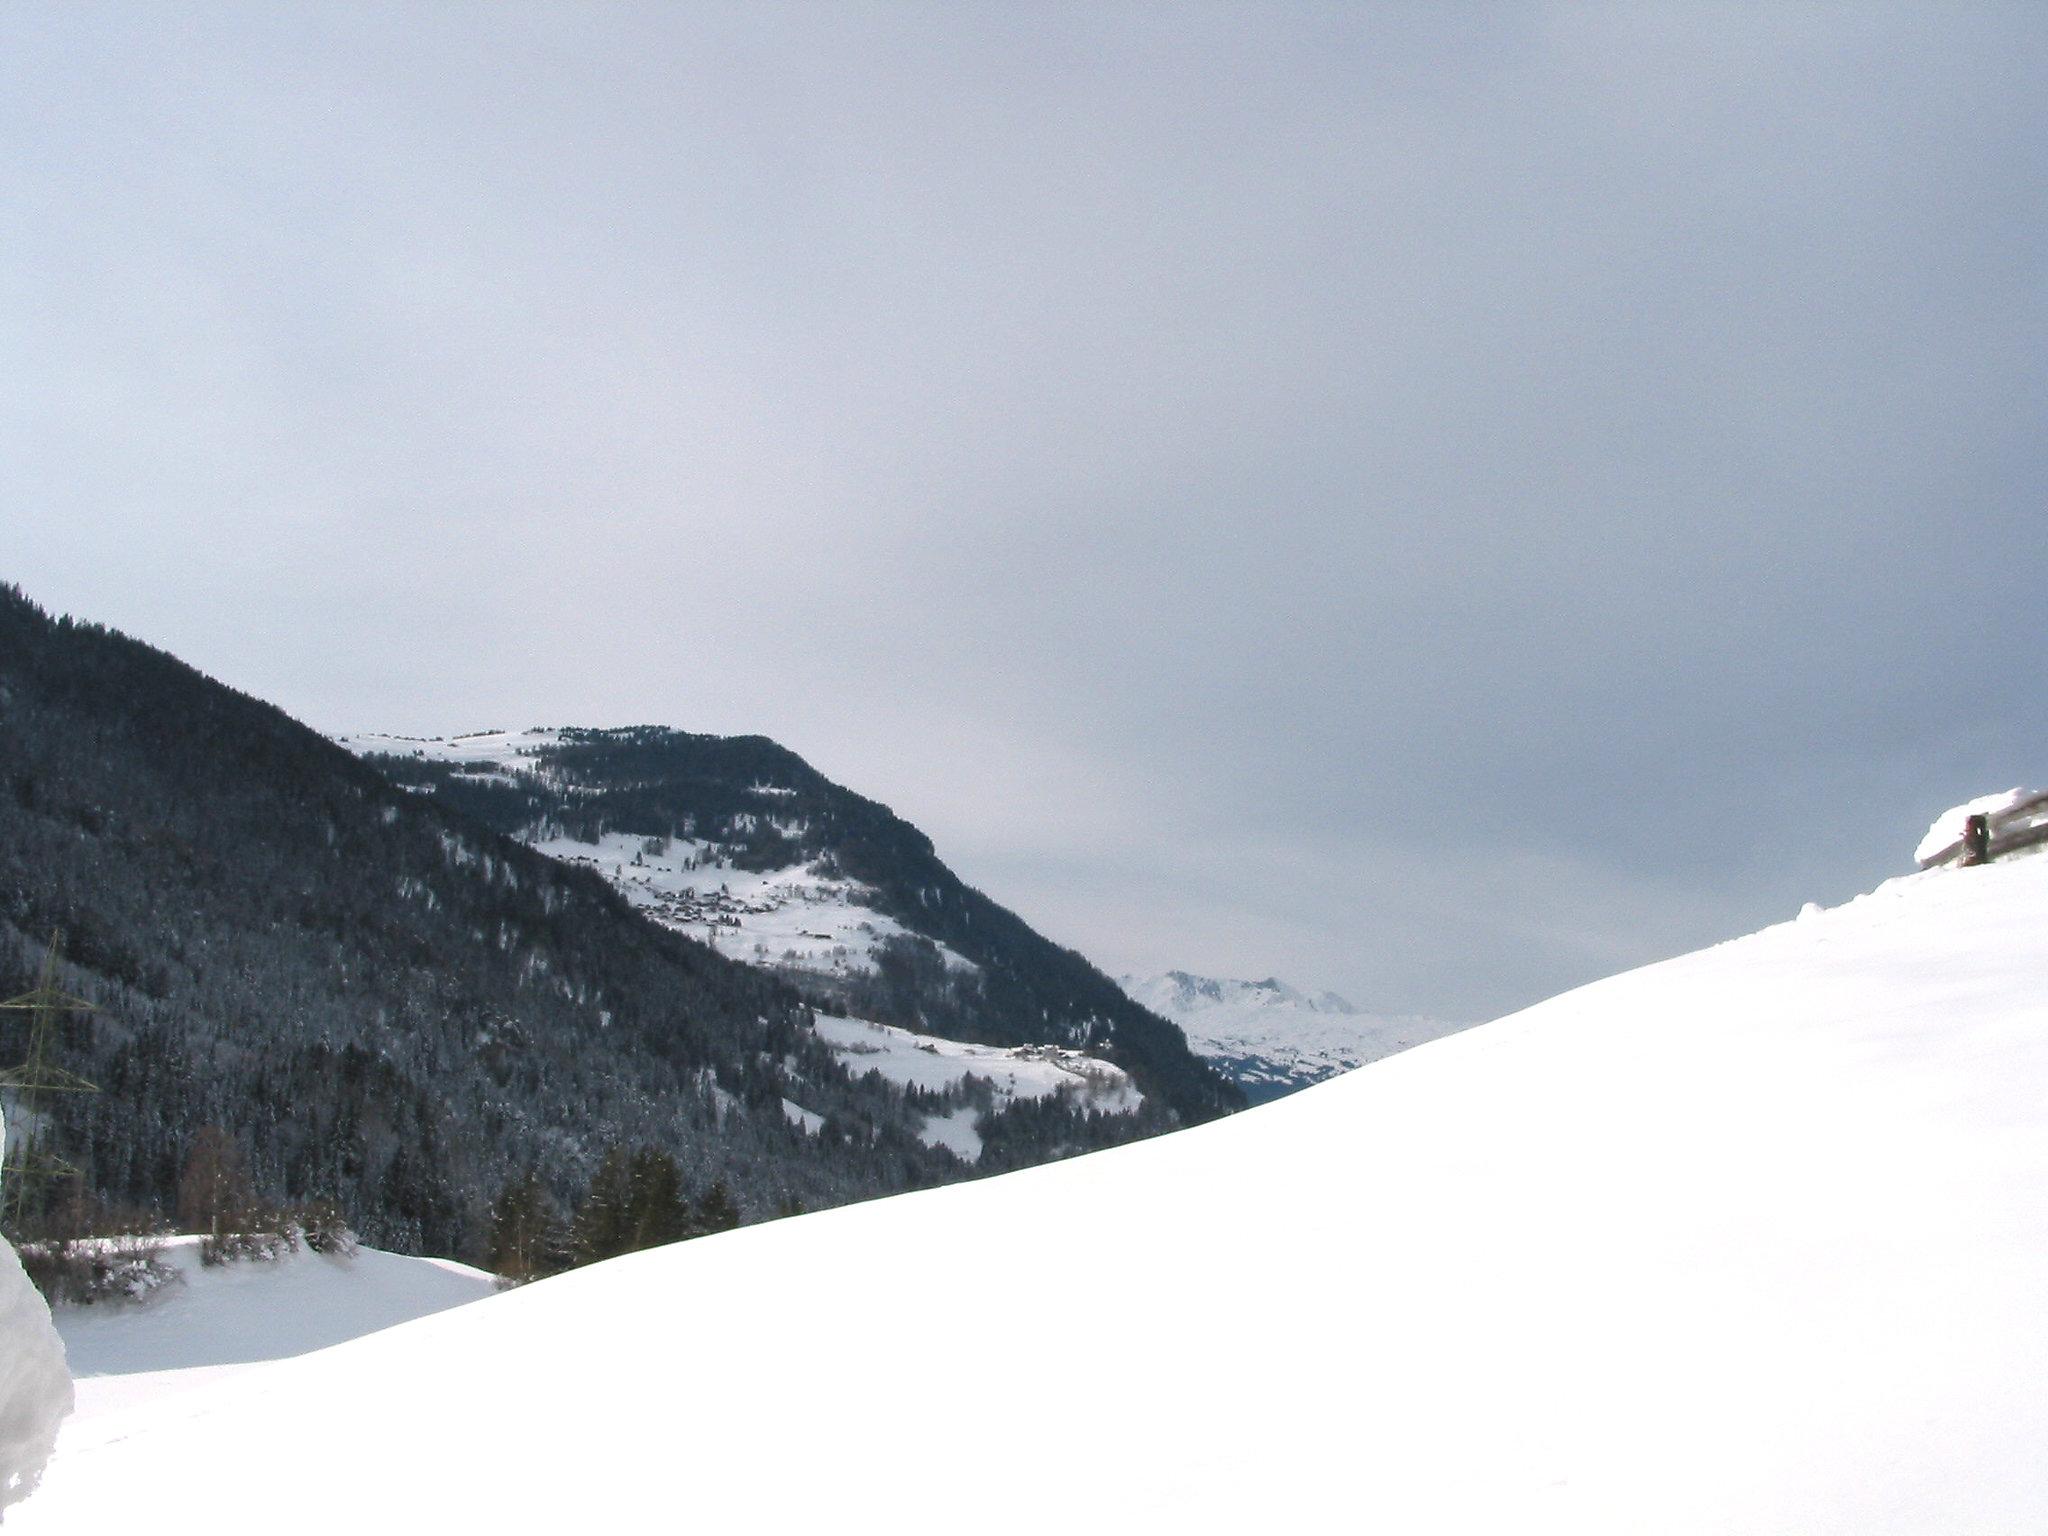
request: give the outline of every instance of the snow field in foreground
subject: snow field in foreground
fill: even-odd
[[[42,1491],[13,1514],[23,1533],[101,1530],[143,1507],[154,1531],[213,1530],[226,1469],[243,1508],[282,1510],[311,1532],[468,1527],[574,1531],[681,1523],[724,1531],[839,1528],[1485,1532],[2006,1532],[2048,1528],[2048,1044],[2048,859],[1901,879],[1845,907],[1592,986],[1203,1128],[1016,1174],[784,1221],[619,1259],[263,1370],[205,1399],[173,1400],[118,1442],[60,1451]]]
[[[201,1266],[197,1236],[167,1238],[161,1257],[181,1277],[141,1303],[59,1307],[54,1316],[76,1379],[77,1409],[60,1436],[60,1450],[68,1454],[127,1435],[162,1411],[168,1398],[221,1391],[267,1368],[267,1362],[298,1356],[495,1294],[495,1277],[454,1261],[408,1257],[360,1247],[350,1258],[299,1250],[272,1261],[243,1261],[216,1267]]]
[[[414,1258],[361,1247],[350,1257],[322,1255],[301,1248],[272,1261],[245,1261],[211,1267],[200,1264],[198,1236],[166,1238],[161,1258],[182,1277],[143,1304],[59,1308],[56,1319],[76,1377],[83,1378],[261,1361],[306,1353],[494,1293],[496,1281],[489,1273],[449,1260]]]

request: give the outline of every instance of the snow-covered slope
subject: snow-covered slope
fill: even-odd
[[[1366,1015],[1333,991],[1310,995],[1274,978],[1256,982],[1206,977],[1178,970],[1151,977],[1119,976],[1119,985],[1138,1002],[1182,1027],[1192,1048],[1238,1084],[1252,1103],[1260,1103],[1468,1026],[1419,1017]]]
[[[301,1248],[270,1261],[245,1261],[210,1267],[200,1264],[197,1236],[168,1237],[161,1257],[181,1278],[140,1303],[59,1307],[55,1317],[76,1377],[85,1378],[276,1359],[306,1353],[494,1293],[496,1281],[488,1273],[450,1260],[410,1257],[359,1246],[351,1255],[322,1255]]]
[[[558,860],[593,868],[653,919],[749,963],[831,979],[873,969],[876,950],[908,930],[869,904],[873,895],[858,883],[820,869],[807,860],[768,870],[743,869],[717,840],[674,836],[647,828],[607,832],[593,842],[527,830],[521,838]],[[512,785],[522,774],[554,782],[560,772],[538,755],[563,746],[565,733],[557,728],[420,738],[366,733],[335,738],[357,755],[382,754],[462,766],[469,778]],[[760,821],[781,827],[783,803],[797,793],[786,786],[763,782],[751,786]],[[973,963],[940,944],[939,952],[948,968],[972,971]]]
[[[1121,1068],[1082,1053],[1052,1046],[992,1047],[935,1037],[869,1021],[820,1014],[815,1029],[856,1076],[872,1069],[889,1082],[935,1092],[962,1092],[976,1078],[987,1084],[992,1109],[1022,1100],[1061,1098],[1076,1107],[1104,1114],[1132,1113],[1142,1105],[1142,1095]],[[922,1139],[929,1145],[943,1145],[964,1161],[978,1161],[982,1148],[977,1107],[965,1103],[926,1118]]]
[[[270,1261],[246,1261],[210,1268],[199,1263],[199,1237],[167,1238],[160,1258],[179,1277],[141,1302],[58,1307],[54,1317],[76,1379],[77,1413],[64,1435],[70,1448],[117,1432],[139,1410],[203,1388],[216,1389],[265,1362],[298,1356],[495,1294],[494,1276],[454,1261],[396,1255],[361,1246],[347,1257],[297,1250]]]
[[[866,893],[856,883],[828,875],[806,863],[764,871],[740,869],[708,840],[610,832],[591,843],[565,836],[532,839],[529,845],[557,860],[592,868],[622,892],[635,907],[656,921],[713,946],[732,959],[788,972],[806,972],[832,978],[874,969],[876,950],[889,939],[905,936],[909,930],[865,903]],[[948,969],[973,971],[974,964],[943,946],[935,946]]]
[[[433,766],[444,775],[401,785],[423,795],[485,784],[522,792],[523,815],[503,829],[555,860],[593,870],[649,919],[713,946],[729,958],[779,973],[836,1013],[847,1014],[854,983],[874,978],[891,946],[926,944],[945,983],[964,982],[961,996],[976,996],[984,967],[941,940],[884,911],[882,892],[844,873],[841,847],[825,834],[819,806],[837,793],[797,759],[787,758],[780,770],[803,788],[750,774],[711,793],[679,776],[650,798],[663,764],[638,757],[602,770],[578,759],[578,750],[653,751],[687,738],[657,730],[592,731],[538,728],[429,738],[366,734],[335,738],[357,755]],[[1125,1070],[1079,1046],[1112,1035],[1106,1020],[1056,1022],[1034,1008],[1025,1015],[1033,1029],[1008,1057],[1067,1063],[1067,1070],[1025,1078],[1044,1087],[1018,1095],[997,1079],[997,1103],[1068,1089],[1062,1096],[1098,1113],[1132,1114],[1145,1102]],[[959,1032],[986,1036],[989,1020],[971,1007],[944,1014],[927,994],[904,1016],[942,1060],[1005,1056],[1003,1049],[963,1046],[927,1022],[933,1014],[951,1018]],[[972,1162],[982,1151],[973,1110],[953,1107],[928,1119],[926,1139]],[[576,824],[565,806],[611,805],[597,826]],[[785,1106],[791,1121],[816,1130],[819,1116],[794,1099]],[[906,1030],[877,1022],[858,1050],[872,1055],[875,1040]],[[763,832],[777,856],[765,862],[750,850]],[[943,899],[941,887],[920,887],[918,901]],[[1015,970],[1014,957],[996,964],[997,980]],[[700,796],[718,810],[686,810]],[[832,1038],[843,1057],[852,1049],[846,1038]],[[873,827],[863,825],[853,836],[873,841]]]
[[[244,1510],[289,1511],[294,1530],[639,1528],[676,1521],[721,1530],[865,1529],[1507,1532],[2016,1532],[2048,1525],[2048,859],[1907,877],[1845,907],[1589,987],[1211,1125],[1085,1158],[636,1254],[271,1368],[235,1392],[136,1423],[119,1443],[60,1447],[44,1488],[10,1519],[17,1536],[113,1528],[139,1508],[162,1533],[218,1529],[223,1486]]]

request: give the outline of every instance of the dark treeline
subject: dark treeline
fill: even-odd
[[[70,1021],[65,1062],[103,1090],[57,1101],[54,1141],[108,1203],[172,1211],[180,1172],[202,1128],[220,1125],[242,1143],[254,1183],[280,1202],[326,1197],[342,1205],[368,1241],[401,1249],[480,1255],[490,1201],[515,1172],[530,1167],[567,1197],[586,1186],[608,1142],[661,1146],[704,1180],[721,1180],[748,1217],[957,1178],[951,1158],[921,1146],[906,1098],[877,1079],[853,1079],[808,1028],[809,1010],[789,987],[642,920],[595,875],[557,864],[389,781],[281,712],[213,682],[164,654],[99,627],[50,618],[11,588],[0,592],[0,996],[27,989],[53,929],[67,935],[59,983],[102,1010]],[[23,1015],[0,1016],[0,1062],[18,1059]],[[787,1123],[785,1096],[827,1117],[816,1136]]]
[[[569,1217],[534,1168],[526,1170],[506,1186],[492,1206],[486,1263],[494,1272],[518,1283],[631,1252],[731,1229],[740,1223],[740,1214],[729,1189],[719,1180],[693,1195],[684,1170],[674,1157],[658,1147],[625,1148],[609,1146],[574,1213]],[[789,1200],[776,1215],[800,1213],[801,1203]]]

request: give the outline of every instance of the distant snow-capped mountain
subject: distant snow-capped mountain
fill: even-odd
[[[1418,1017],[1391,1017],[1366,1014],[1335,992],[1307,993],[1275,978],[1255,981],[1207,977],[1177,970],[1150,977],[1122,975],[1117,981],[1135,1001],[1180,1025],[1193,1049],[1242,1088],[1252,1103],[1268,1100],[1465,1027],[1461,1024]]]

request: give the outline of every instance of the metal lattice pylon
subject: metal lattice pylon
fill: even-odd
[[[40,1196],[52,1179],[77,1174],[79,1170],[42,1147],[44,1121],[41,1100],[46,1094],[98,1092],[97,1086],[58,1064],[62,1023],[66,1014],[95,1012],[95,1005],[60,991],[54,983],[63,932],[54,931],[35,987],[25,994],[0,1002],[0,1009],[30,1013],[27,1053],[21,1065],[0,1071],[0,1090],[10,1091],[23,1131],[0,1168],[5,1183],[0,1188],[0,1207],[10,1216],[13,1229],[19,1234],[25,1219],[40,1208]]]

